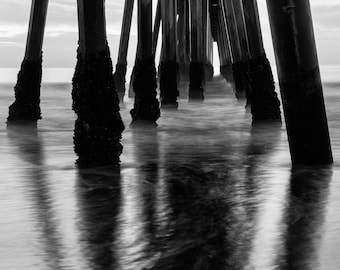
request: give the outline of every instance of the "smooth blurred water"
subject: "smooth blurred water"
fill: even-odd
[[[6,128],[7,108],[13,100],[13,83],[0,85],[0,156],[0,269],[30,269],[34,270],[57,269],[174,269],[178,270],[195,269],[339,269],[340,227],[340,170],[339,164],[340,152],[340,81],[325,80],[324,89],[335,163],[334,167],[291,169],[285,127],[265,125],[252,129],[250,114],[245,111],[244,104],[235,99],[231,86],[219,78],[208,84],[205,103],[188,103],[185,90],[180,98],[178,111],[163,111],[157,129],[129,129],[132,99],[126,98],[120,110],[126,126],[122,142],[124,146],[120,168],[78,169],[75,164],[76,157],[73,151],[73,128],[75,116],[71,108],[71,85],[67,83],[43,84],[41,102],[43,117],[37,128]]]

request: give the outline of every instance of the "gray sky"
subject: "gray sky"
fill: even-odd
[[[46,28],[44,46],[44,67],[74,67],[75,63],[77,42],[78,37],[77,30],[77,23],[76,0],[50,0]],[[24,54],[31,0],[0,0],[0,67],[10,67],[19,68],[21,62]],[[340,64],[340,55],[339,51],[340,39],[340,0],[310,0],[312,8],[319,58],[321,65]],[[117,56],[124,0],[106,0],[106,9],[108,40],[110,46],[114,64]],[[270,59],[274,62],[273,52],[265,0],[258,0],[265,46]],[[129,49],[128,62],[132,64],[135,53],[136,39],[136,13],[135,11],[132,29],[131,45]]]

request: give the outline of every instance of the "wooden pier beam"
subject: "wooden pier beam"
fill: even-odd
[[[15,91],[15,101],[9,108],[9,115],[7,119],[8,123],[22,121],[36,121],[41,119],[40,100],[40,93],[42,73],[42,49],[46,19],[48,4],[48,0],[32,0],[28,33],[27,37],[25,55],[21,65],[16,85],[14,89]]]
[[[248,97],[250,105],[254,123],[258,121],[281,121],[280,103],[275,90],[275,85],[270,64],[266,56],[263,44],[259,14],[258,11],[257,0],[242,0],[246,29],[250,55],[248,76],[250,89],[250,93]]]
[[[161,3],[162,31],[162,50],[160,66],[160,92],[161,108],[178,108],[177,98],[179,94],[177,87],[177,73],[178,69],[177,56],[177,0],[162,0]]]
[[[267,0],[268,9],[280,86],[291,155],[293,165],[302,164],[331,164],[333,161],[323,94],[321,81],[311,13],[309,0]]]
[[[72,94],[73,102],[72,107],[77,115],[77,119],[75,123],[74,138],[74,149],[79,158],[77,163],[91,166],[100,165],[111,165],[119,163],[119,157],[122,151],[122,146],[120,143],[121,136],[124,126],[119,111],[119,98],[114,86],[114,80],[112,72],[112,63],[106,37],[105,13],[104,0],[78,0],[77,4],[78,10],[79,43],[76,68],[73,79],[73,85]]]
[[[202,21],[202,10],[203,2],[208,0],[190,0],[191,33],[191,50],[190,71],[189,94],[189,100],[204,100],[204,85],[205,81],[204,66],[204,53],[202,43],[203,26]]]
[[[138,0],[138,33],[137,58],[135,63],[133,87],[135,94],[134,108],[130,111],[132,118],[132,124],[137,124],[143,122],[154,124],[160,116],[159,101],[158,103],[156,88],[157,90],[156,71],[153,52],[152,35],[152,0]]]
[[[125,94],[125,89],[127,65],[127,56],[129,44],[130,33],[132,17],[133,14],[134,0],[125,0],[123,19],[122,23],[120,40],[118,56],[115,73],[114,74],[115,84],[120,100],[122,101]]]

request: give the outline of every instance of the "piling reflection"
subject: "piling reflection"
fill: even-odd
[[[242,233],[248,237],[248,249],[244,250],[250,260],[249,264],[253,267],[256,265],[263,264],[256,255],[258,250],[262,251],[265,246],[263,242],[258,240],[261,228],[263,225],[260,217],[263,206],[263,200],[266,196],[265,193],[272,179],[267,179],[263,176],[269,175],[269,172],[266,172],[267,168],[264,164],[270,163],[271,156],[275,151],[280,142],[282,133],[281,124],[273,123],[258,122],[258,123],[252,125],[250,132],[250,136],[246,146],[244,155],[242,159],[242,166],[236,166],[244,168],[244,176],[239,177],[237,185],[241,186],[242,197],[241,204],[244,210],[243,219],[243,231]]]
[[[254,229],[256,221],[258,197],[260,186],[254,179],[257,172],[256,166],[261,163],[255,159],[263,159],[275,148],[276,142],[269,146],[256,155],[249,155],[254,149],[263,147],[267,142],[259,140],[255,131],[251,137],[244,157],[238,156],[239,160],[250,166],[253,170],[246,170],[246,181],[240,182],[244,177],[238,177],[233,168],[234,162],[232,152],[225,161],[221,154],[226,151],[232,151],[226,146],[221,146],[218,152],[206,151],[199,146],[178,151],[179,147],[175,143],[171,145],[163,145],[161,151],[163,155],[160,160],[160,181],[158,203],[163,205],[162,209],[166,212],[166,216],[163,220],[162,230],[158,231],[156,238],[158,255],[156,259],[148,269],[244,269],[249,266],[253,240],[255,233]],[[273,129],[278,132],[267,131],[272,136],[279,136],[279,129]],[[252,161],[246,160],[251,156]],[[163,142],[168,140],[163,138]]]
[[[159,178],[159,154],[157,129],[149,126],[140,126],[132,128],[132,138],[134,145],[132,150],[134,159],[135,167],[124,169],[123,176],[122,199],[121,212],[119,216],[119,236],[114,246],[119,254],[119,269],[142,269],[148,265],[153,259],[156,251],[157,241],[156,237],[158,229],[157,225],[158,223],[157,218],[159,213],[157,209],[157,189]]]
[[[236,216],[234,204],[227,197],[228,195],[232,197],[232,191],[228,190],[228,187],[223,180],[227,180],[227,174],[220,178],[214,172],[205,172],[203,168],[198,164],[189,160],[186,164],[175,164],[176,155],[169,155],[164,165],[164,180],[167,186],[167,192],[164,196],[168,206],[168,220],[164,229],[158,237],[160,246],[158,250],[161,252],[158,259],[150,269],[222,269],[227,263],[227,255],[234,252],[235,239],[228,238],[232,224],[236,223]]]
[[[36,224],[34,227],[39,235],[34,245],[40,246],[46,267],[51,267],[57,269],[61,269],[65,256],[63,252],[63,247],[59,238],[60,232],[57,225],[56,219],[56,215],[53,203],[52,191],[44,170],[44,154],[42,138],[38,134],[36,123],[28,123],[21,125],[11,124],[7,126],[7,132],[10,143],[12,143],[14,149],[17,149],[17,155],[26,164],[21,168],[24,170],[23,174],[27,176],[25,180],[22,184],[26,194],[29,199],[28,204],[33,211],[35,218],[33,219]]]
[[[323,229],[325,217],[325,208],[328,202],[329,184],[332,177],[332,168],[328,166],[323,167],[313,168],[308,167],[304,168],[294,168],[291,173],[290,186],[287,201],[285,220],[286,231],[283,237],[284,241],[285,253],[282,257],[278,258],[279,269],[293,269],[300,270],[319,269],[319,251],[321,242],[323,235]]]
[[[147,269],[157,270],[198,269],[250,269],[255,266],[275,265],[281,269],[318,269],[318,257],[328,193],[328,187],[332,174],[332,168],[296,168],[292,170],[289,189],[286,202],[282,201],[279,207],[287,202],[283,219],[283,226],[279,224],[276,232],[271,231],[271,238],[269,245],[275,246],[276,261],[269,259],[270,263],[261,263],[256,256],[269,246],[259,240],[264,231],[259,226],[265,226],[268,230],[268,224],[258,219],[265,205],[272,203],[268,191],[273,192],[277,187],[271,185],[266,166],[280,141],[282,130],[280,126],[267,125],[253,128],[250,133],[237,148],[232,144],[213,144],[206,148],[200,143],[192,144],[187,148],[182,148],[182,142],[174,140],[170,134],[154,128],[135,128],[131,130],[131,140],[133,144],[130,149],[132,160],[129,166],[123,167],[78,168],[78,174],[76,186],[78,243],[83,261],[78,263],[84,269],[119,269],[124,270]],[[65,253],[53,203],[52,193],[44,168],[43,140],[39,136],[35,127],[24,129],[9,129],[8,135],[25,165],[23,169],[28,177],[25,183],[36,217],[40,248],[44,253],[44,265],[63,268],[65,264]],[[201,143],[205,136],[201,134],[197,138]]]
[[[248,200],[249,204],[249,207],[257,207],[259,202],[255,202],[250,198],[256,198],[258,194],[257,191],[261,191],[263,189],[259,185],[263,186],[266,183],[263,183],[262,179],[257,179],[260,174],[262,168],[263,171],[263,165],[270,159],[270,155],[275,151],[281,139],[282,130],[280,123],[257,123],[251,128],[249,141],[245,150],[243,165],[245,169],[245,177],[241,179],[244,181],[244,186]]]
[[[183,147],[182,140],[175,140],[172,135],[161,129],[137,127],[129,130],[132,144],[128,147],[131,159],[127,166],[117,167],[77,168],[76,197],[77,207],[76,218],[78,242],[82,260],[79,264],[84,269],[119,269],[124,270],[147,269],[159,270],[196,269],[248,269],[256,265],[256,251],[263,246],[255,240],[259,232],[259,213],[263,205],[262,198],[267,195],[265,191],[269,183],[260,175],[268,175],[265,164],[270,160],[271,154],[280,142],[281,127],[269,125],[264,127],[253,127],[248,137],[243,137],[238,145],[222,140],[211,144],[207,140],[210,135],[203,133],[193,137],[199,143],[189,143],[189,147]],[[56,227],[58,223],[54,221],[49,187],[45,179],[43,167],[44,161],[41,142],[34,128],[28,142],[25,136],[11,138],[20,149],[20,154],[29,164],[26,175],[32,175],[35,193],[31,197],[37,198],[37,207],[41,213],[39,220],[47,224],[43,232],[44,241],[52,246],[45,249],[48,262],[63,268],[63,250],[57,239],[61,237]],[[291,230],[287,224],[287,251],[296,244],[290,238]],[[279,263],[298,260],[287,253],[287,259],[281,256]]]
[[[113,244],[115,237],[117,225],[117,217],[120,209],[121,193],[121,179],[119,167],[103,167],[99,168],[78,168],[78,178],[76,187],[78,208],[78,225],[80,236],[79,240],[83,253],[83,257],[86,261],[87,269],[115,269],[116,261],[116,256]]]
[[[147,239],[150,239],[144,248],[146,257],[152,256],[154,251],[154,246],[156,245],[157,223],[157,211],[156,207],[158,198],[157,199],[156,189],[159,182],[159,146],[157,129],[151,128],[151,129],[143,127],[145,128],[133,129],[132,137],[135,143],[135,156],[140,165],[136,169],[137,180],[135,179],[140,195],[142,201],[141,208],[141,216],[144,226],[142,226],[142,230]]]
[[[208,149],[199,144],[183,149],[180,141],[174,141],[168,134],[153,130],[133,129],[132,140],[134,142],[133,153],[135,168],[124,168],[122,175],[122,197],[117,229],[117,238],[114,243],[119,258],[118,269],[245,269],[252,265],[251,254],[256,233],[257,212],[260,202],[260,193],[265,183],[258,180],[259,167],[268,159],[275,148],[281,133],[281,127],[268,126],[266,132],[257,132],[254,127],[246,145],[242,146],[245,151],[237,154],[232,152],[241,150],[230,145],[215,145]],[[240,167],[244,169],[240,176]]]

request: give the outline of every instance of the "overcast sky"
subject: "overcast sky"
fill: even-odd
[[[77,41],[78,37],[77,30],[77,23],[76,0],[50,0],[46,28],[44,46],[44,67],[73,67],[75,64]],[[31,0],[0,0],[0,67],[14,67],[18,68],[22,60],[25,48]],[[340,64],[340,55],[339,51],[340,43],[340,0],[310,0],[311,3],[318,49],[319,58],[321,65]],[[108,39],[111,50],[112,57],[115,64],[117,55],[123,10],[124,0],[106,0],[106,10]],[[265,0],[258,0],[265,46],[270,59],[274,59]],[[129,51],[128,62],[133,64],[133,58],[135,54],[136,34],[136,10],[134,13],[134,22],[132,29],[131,45]]]

